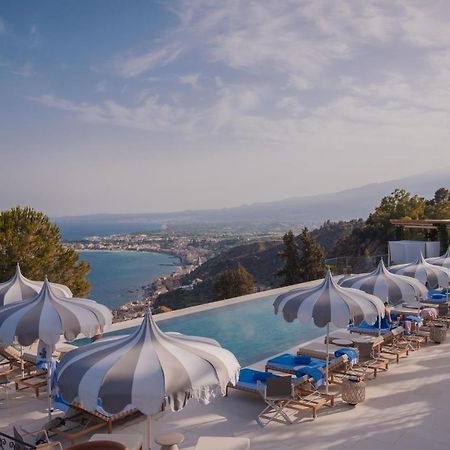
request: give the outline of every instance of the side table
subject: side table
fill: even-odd
[[[155,443],[161,446],[161,450],[179,450],[178,444],[181,444],[184,440],[183,434],[176,432],[167,432],[169,433],[164,433],[157,436],[155,440]]]
[[[342,385],[342,400],[347,403],[351,405],[355,405],[364,401],[365,399],[365,383],[358,378],[359,377],[350,376],[343,379]]]
[[[446,339],[447,333],[447,329],[445,325],[441,323],[432,323],[430,327],[430,338],[433,342],[440,343],[444,342]]]

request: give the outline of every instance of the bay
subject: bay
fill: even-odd
[[[80,251],[80,259],[90,263],[91,269],[87,277],[92,285],[89,297],[113,309],[121,305],[144,297],[142,286],[150,284],[159,277],[175,271],[179,260],[175,257],[168,255],[149,252],[125,251]]]

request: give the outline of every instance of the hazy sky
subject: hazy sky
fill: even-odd
[[[449,160],[450,64],[450,3],[446,1],[299,1],[235,1],[41,0],[1,0],[0,9],[0,209],[25,203],[54,215],[100,212],[149,212],[230,206],[338,190],[372,182],[398,178],[444,165]]]

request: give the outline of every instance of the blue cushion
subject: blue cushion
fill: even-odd
[[[300,355],[296,355],[298,356],[294,356],[294,363],[297,365],[309,365],[311,362],[311,357]]]
[[[254,381],[258,381],[265,382],[269,378],[276,377],[276,375],[270,372],[263,372],[255,371],[253,375],[253,377]]]
[[[239,381],[251,383],[255,382],[254,381],[254,375],[255,371],[253,369],[243,368],[245,369],[241,369],[239,375]]]

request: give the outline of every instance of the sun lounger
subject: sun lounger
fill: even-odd
[[[85,409],[79,404],[71,404],[63,419],[55,420],[54,426],[50,426],[49,430],[58,436],[67,440],[73,445],[76,440],[87,434],[104,427],[108,427],[108,433],[112,433],[112,427],[115,422],[138,414],[140,412],[135,408],[127,409],[117,414],[111,415],[106,415],[98,411],[91,412]]]
[[[348,331],[351,333],[355,333],[373,335],[377,336],[378,335],[383,335],[388,333],[391,331],[391,327],[388,327],[380,328],[366,324],[367,323],[363,322],[360,325],[356,326],[352,325],[348,327]]]
[[[296,353],[299,355],[309,356],[313,358],[322,359],[326,359],[327,353],[328,349],[328,357],[333,358],[336,351],[343,347],[332,344],[327,345],[320,342],[313,341],[307,344],[301,345]]]
[[[325,377],[326,367],[326,363],[325,356],[323,359],[315,358],[303,355],[284,354],[268,360],[264,370],[269,370],[297,375],[302,368],[309,367],[319,369]],[[359,375],[350,369],[358,361],[358,353],[356,349],[348,348],[339,348],[330,360],[329,365],[329,381],[333,383],[341,383],[340,375]]]
[[[401,356],[407,357],[409,354],[410,347],[407,341],[404,338],[403,340],[404,328],[400,326],[392,330],[388,333],[383,336],[383,343],[381,347],[381,354],[390,355],[394,355],[398,364]]]
[[[198,440],[194,450],[250,450],[250,441],[248,438],[234,437],[211,437],[201,436]]]
[[[317,418],[317,411],[323,406],[327,404],[334,405],[334,395],[322,393],[320,393],[313,387],[315,380],[313,380],[310,373],[296,377],[292,377],[291,383],[297,396],[296,400],[291,402],[289,407],[292,409],[299,409],[300,406],[305,406],[311,409],[313,418]],[[228,396],[228,388],[239,390],[250,393],[261,395],[265,387],[267,378],[277,377],[281,378],[280,376],[269,372],[264,372],[245,368],[241,369],[239,379],[236,385],[228,385],[227,392]]]
[[[28,374],[30,374],[32,370],[36,370],[35,359],[30,358],[26,355],[21,353],[16,349],[12,346],[5,346],[0,344],[0,356],[7,360],[12,367],[23,367],[24,371]]]
[[[295,375],[300,368],[307,366],[321,368],[325,368],[327,362],[323,359],[312,358],[308,356],[300,355],[284,354],[268,360],[265,367],[265,371],[272,370]]]
[[[29,389],[34,390],[36,398],[37,396],[38,398],[42,389],[46,390],[47,386],[47,371],[39,371],[34,374],[23,377],[17,377],[14,381],[16,391],[20,390]]]

